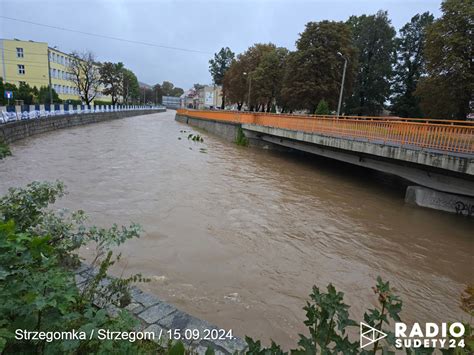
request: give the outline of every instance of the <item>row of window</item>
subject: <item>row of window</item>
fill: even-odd
[[[79,90],[75,87],[63,85],[53,84],[53,89],[59,94],[68,94],[79,95]],[[98,92],[96,96],[98,97],[102,97],[103,95],[102,93]]]
[[[54,53],[55,52],[49,52],[49,55],[50,61],[67,66],[69,66],[70,62],[70,60],[67,56]],[[16,50],[17,58],[24,58],[24,49],[20,47],[17,47]]]
[[[72,74],[61,70],[52,68],[50,71],[50,74],[52,78],[54,78],[66,80],[71,80],[72,78]]]
[[[67,66],[69,66],[70,62],[70,59],[66,56],[54,53],[55,52],[50,52],[50,61]]]
[[[67,86],[63,85],[53,84],[53,88],[57,93],[62,94],[73,94],[78,95],[79,93],[78,89],[75,87]]]

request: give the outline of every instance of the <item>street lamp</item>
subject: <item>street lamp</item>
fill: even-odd
[[[250,105],[251,89],[251,78],[252,78],[250,74],[251,73],[243,72],[243,75],[246,76],[248,75],[249,79],[249,85],[248,96],[248,100],[249,112],[250,110]]]
[[[344,84],[347,65],[347,58],[340,52],[338,52],[336,53],[344,59],[344,65],[342,79],[339,99],[337,111],[337,117],[339,117],[341,108],[343,93]]]

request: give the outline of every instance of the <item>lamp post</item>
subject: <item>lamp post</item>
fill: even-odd
[[[344,59],[344,65],[342,79],[340,91],[338,106],[337,111],[337,117],[339,117],[342,103],[343,91],[344,87],[345,77],[347,65],[347,58],[343,56],[344,55],[340,52],[338,52],[336,53]]]
[[[248,75],[249,81],[248,99],[249,112],[250,110],[250,106],[251,90],[251,78],[252,78],[250,74],[251,73],[243,72],[243,75],[246,76]]]

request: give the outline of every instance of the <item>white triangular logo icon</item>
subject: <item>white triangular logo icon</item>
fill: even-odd
[[[380,340],[386,337],[387,335],[386,333],[382,332],[375,328],[370,326],[369,325],[362,322],[360,324],[360,347],[363,348]]]

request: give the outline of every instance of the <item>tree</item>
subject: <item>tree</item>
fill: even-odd
[[[426,74],[426,67],[424,54],[424,50],[426,35],[426,29],[428,25],[432,24],[434,17],[428,12],[413,16],[411,21],[400,29],[400,37],[396,39],[397,55],[397,62],[394,72],[394,78],[392,90],[392,105],[391,109],[394,114],[403,117],[421,117],[422,113],[419,103],[419,98],[414,95],[419,79]]]
[[[240,111],[246,99],[245,97],[248,89],[247,79],[243,74],[245,71],[243,67],[243,63],[239,60],[234,60],[224,76],[223,87],[226,91],[226,102],[231,103],[237,103],[237,109]]]
[[[139,85],[138,80],[135,74],[130,70],[126,68],[122,68],[123,75],[123,101],[125,104],[129,104],[138,100],[139,96]]]
[[[260,58],[257,66],[252,73],[252,89],[257,105],[259,105],[261,110],[265,110],[270,113],[271,108],[275,101],[281,97],[282,79],[284,75],[285,69],[286,58],[289,52],[286,48],[280,47],[272,47],[271,50],[265,51]]]
[[[394,38],[396,33],[388,17],[387,12],[381,11],[374,15],[351,16],[347,22],[352,30],[353,36],[353,40],[358,50],[358,65],[356,78],[352,97],[346,103],[346,111],[354,114],[363,115],[380,115],[384,107],[384,103],[388,100],[390,93],[392,73],[392,68],[395,58]]]
[[[35,86],[35,88],[31,88],[28,83],[21,82],[20,83],[17,94],[16,100],[22,100],[24,105],[29,105],[33,104],[37,93],[37,90]]]
[[[51,93],[52,91],[52,95],[53,99],[52,102],[55,103],[63,101],[59,98],[59,97],[55,90],[53,88],[50,92],[49,86],[41,86],[38,92],[37,98],[37,102],[41,104],[50,104],[51,102]]]
[[[157,84],[153,86],[153,91],[155,96],[156,104],[161,103],[162,103],[162,100],[163,92],[160,84]]]
[[[219,52],[214,54],[214,59],[209,60],[209,70],[213,79],[214,84],[219,85],[223,85],[224,81],[224,77],[226,72],[229,68],[233,61],[235,56],[234,52],[231,51],[229,47],[221,48]],[[223,86],[222,96],[222,100],[221,109],[224,109],[225,105],[225,98],[226,94]]]
[[[100,91],[101,79],[99,69],[99,65],[96,61],[94,55],[90,52],[82,52],[84,53],[73,52],[71,55],[71,59],[69,62],[68,70],[71,76],[71,78],[79,92],[82,101],[84,101],[86,105],[90,105],[99,92]]]
[[[260,111],[270,111],[272,105],[279,94],[281,87],[281,78],[283,74],[284,60],[288,52],[286,48],[278,48],[272,43],[265,44],[257,43],[250,47],[243,53],[238,55],[237,59],[233,61],[231,65],[224,76],[223,88],[226,92],[229,99],[227,101],[231,103],[237,103],[238,108],[241,108],[245,101],[250,110]]]
[[[317,107],[314,113],[318,115],[328,115],[330,114],[330,110],[327,102],[324,99],[319,102]]]
[[[351,34],[348,25],[342,22],[326,21],[307,23],[305,30],[300,36],[296,43],[297,50],[288,55],[282,91],[282,105],[288,110],[305,109],[312,113],[316,110],[318,103],[324,99],[330,107],[337,107],[344,62],[337,52],[342,53],[348,60],[344,90],[346,95],[350,94],[354,77],[354,72],[356,65],[356,50],[352,43]]]
[[[171,96],[178,97],[180,97],[183,93],[184,95],[184,90],[182,88],[176,87],[172,90],[172,92]]]
[[[101,65],[99,70],[100,76],[100,82],[106,87],[101,91],[105,95],[111,95],[112,105],[114,105],[118,102],[118,98],[123,95],[124,91],[123,82],[124,66],[122,62],[116,63],[106,62]]]
[[[427,28],[425,52],[428,76],[421,79],[415,93],[421,100],[421,107],[426,116],[435,118],[458,119],[465,119],[473,109],[472,105],[474,74],[472,67],[472,52],[473,48],[472,29],[474,14],[474,8],[471,0],[446,0],[441,4],[442,16]]]
[[[161,88],[163,96],[172,96],[177,97],[181,96],[184,92],[183,88],[175,87],[174,84],[168,81],[163,81],[162,85],[161,83]]]

